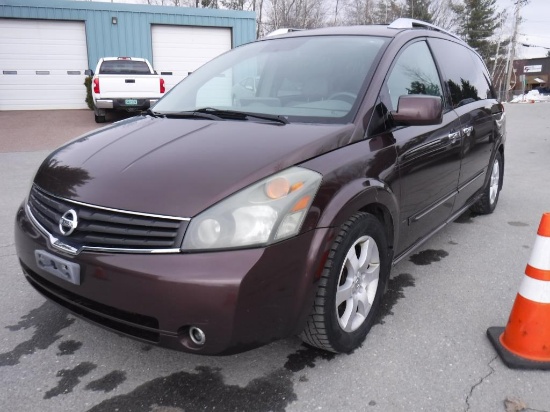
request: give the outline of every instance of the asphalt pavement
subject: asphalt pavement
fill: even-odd
[[[141,411],[164,412],[199,411],[491,411],[524,411],[550,412],[550,372],[510,370],[501,361],[486,336],[488,326],[505,326],[529,258],[542,212],[550,211],[550,104],[509,105],[505,105],[508,124],[504,185],[496,211],[489,216],[476,216],[466,213],[393,268],[382,316],[361,348],[349,355],[334,355],[304,347],[298,338],[290,338],[241,354],[225,357],[209,357],[192,355],[154,347],[118,335],[78,319],[41,297],[23,278],[14,249],[13,226],[16,209],[27,193],[33,173],[50,150],[81,133],[96,128],[91,111],[23,112],[0,112],[0,282],[0,411]]]

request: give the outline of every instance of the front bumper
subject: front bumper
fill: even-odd
[[[22,206],[17,213],[15,228],[16,250],[27,280],[43,295],[68,309],[77,315],[109,329],[150,343],[183,351],[204,354],[228,354],[250,349],[300,332],[311,309],[316,291],[316,281],[323,267],[333,233],[332,229],[318,229],[265,248],[189,254],[115,254],[83,252],[76,256],[64,255],[49,246],[47,239],[30,221]],[[43,250],[80,265],[80,285],[73,284],[45,272],[36,264],[35,250]],[[196,326],[205,331],[206,341],[201,347],[193,343],[188,334],[189,326]]]

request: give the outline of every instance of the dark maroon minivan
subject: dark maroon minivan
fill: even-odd
[[[75,139],[49,155],[38,170],[31,189],[16,215],[15,235],[17,251],[26,280],[43,295],[87,320],[143,341],[198,354],[226,354],[245,350],[298,333],[306,343],[332,352],[349,352],[360,346],[378,313],[391,266],[470,207],[477,213],[491,213],[496,206],[503,179],[505,118],[502,105],[497,101],[485,67],[479,56],[458,38],[426,23],[401,19],[388,26],[364,26],[300,31],[264,39],[232,50],[195,71],[143,115],[125,120]]]

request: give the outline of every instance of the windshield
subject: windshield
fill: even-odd
[[[388,39],[364,36],[313,36],[269,40],[252,43],[235,49],[207,63],[180,83],[155,105],[153,110],[158,114],[168,113],[191,112],[205,108],[282,116],[291,121],[331,123],[341,123],[348,122],[362,99],[366,82],[377,56]]]

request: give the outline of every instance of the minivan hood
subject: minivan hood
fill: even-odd
[[[85,135],[56,150],[43,162],[34,180],[37,185],[53,195],[94,205],[130,211],[181,217],[192,217],[231,194],[264,177],[349,143],[354,128],[352,124],[344,125],[279,124],[248,121],[221,121],[143,117],[135,117]]]

